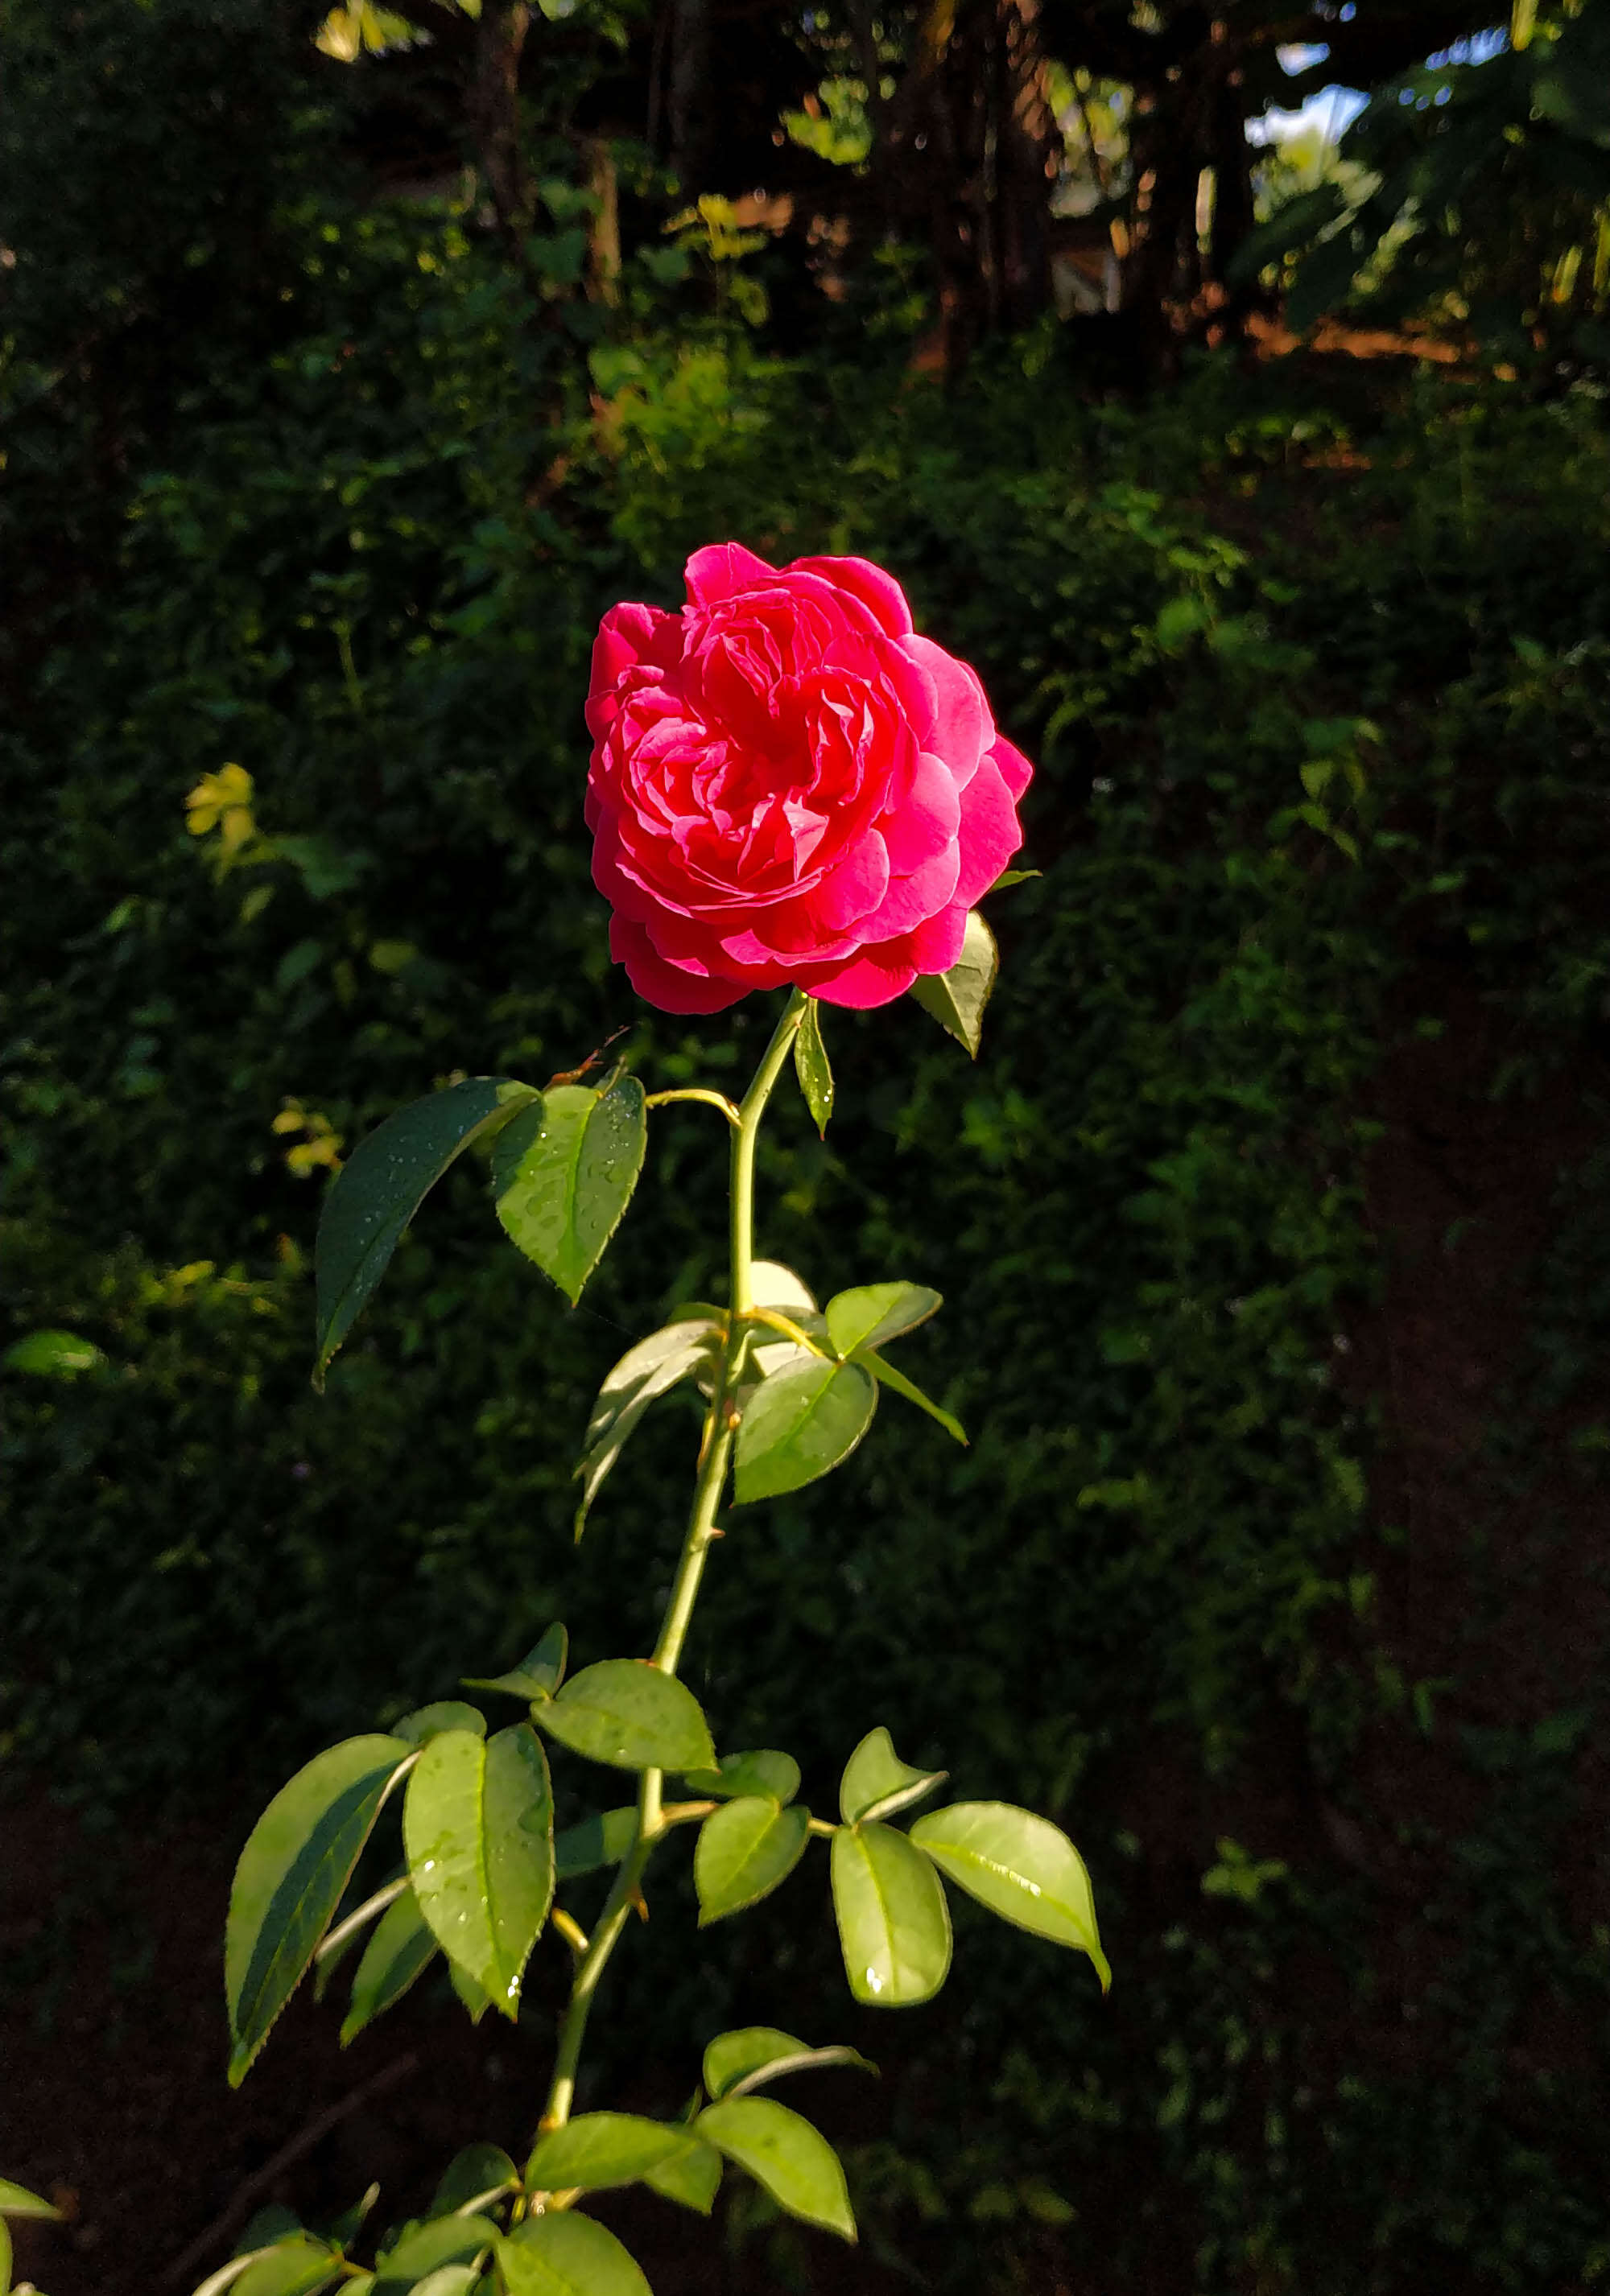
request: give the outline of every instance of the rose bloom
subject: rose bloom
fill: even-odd
[[[702,548],[686,563],[687,603],[679,615],[630,603],[610,610],[596,639],[587,719],[594,740],[585,815],[595,837],[593,878],[612,906],[611,951],[645,1000],[671,1013],[716,1012],[753,990],[793,984],[832,1004],[876,1007],[957,962],[967,913],[1023,842],[1014,805],[1031,776],[1029,762],[997,731],[976,674],[915,629],[904,594],[891,576],[861,558],[803,558],[779,570],[731,543]]]

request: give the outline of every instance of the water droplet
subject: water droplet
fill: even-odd
[[[883,1988],[884,1979],[876,1970],[869,1966],[865,1972],[867,1988],[874,1995],[880,1994]]]

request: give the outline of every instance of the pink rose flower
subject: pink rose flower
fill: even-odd
[[[702,548],[686,564],[687,604],[679,616],[631,603],[610,610],[596,639],[587,719],[594,740],[585,815],[595,837],[593,879],[612,906],[611,949],[641,996],[669,1012],[716,1012],[753,990],[795,984],[831,1004],[876,1007],[957,962],[967,913],[1023,842],[1015,807],[1031,775],[1029,762],[997,731],[975,672],[914,630],[906,596],[890,575],[860,558],[804,558],[777,571],[736,543]]]

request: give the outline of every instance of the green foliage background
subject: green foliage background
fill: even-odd
[[[1026,857],[1045,874],[996,903],[1005,969],[976,1068],[912,1008],[827,1018],[840,1106],[826,1145],[785,1106],[763,1152],[761,1242],[821,1291],[899,1272],[947,1295],[910,1364],[975,1434],[966,1456],[894,1408],[831,1485],[734,1521],[695,1626],[689,1676],[726,1744],[786,1744],[823,1800],[850,1745],[883,1720],[908,1757],[1057,1816],[1086,1850],[1118,1980],[1111,2005],[1049,1949],[963,1918],[949,1993],[901,2025],[848,2016],[823,1893],[812,1943],[808,1881],[703,1946],[708,1976],[675,1980],[656,1924],[598,2022],[604,2060],[648,2015],[675,2083],[700,2035],[750,2014],[872,2047],[895,2073],[886,2132],[852,2164],[875,2245],[936,2288],[1045,2288],[1075,2252],[1113,2289],[1588,2285],[1610,2267],[1610,2232],[1579,2074],[1524,2044],[1536,2010],[1602,2030],[1610,1947],[1560,1873],[1581,1808],[1603,1652],[1570,1708],[1402,1675],[1381,1619],[1404,1527],[1371,1497],[1376,1409],[1348,1357],[1381,1295],[1363,1182],[1382,1059],[1445,1029],[1436,968],[1454,963],[1495,1049],[1475,1090],[1544,1096],[1573,1072],[1596,1122],[1606,1004],[1606,447],[1591,398],[1537,405],[1458,381],[1361,388],[1255,378],[1213,363],[1148,406],[1087,403],[1055,333],[996,351],[949,396],[908,373],[909,314],[786,360],[734,320],[706,266],[638,263],[617,315],[579,301],[565,184],[552,184],[549,302],[534,309],[464,218],[332,190],[312,124],[298,182],[265,202],[249,340],[215,320],[177,406],[76,383],[55,308],[17,304],[7,371],[24,612],[8,663],[17,704],[4,810],[4,1341],[44,1325],[86,1334],[107,1361],[70,1382],[5,1377],[4,1718],[9,1761],[103,1816],[265,1793],[312,1751],[507,1662],[556,1614],[585,1660],[647,1640],[693,1423],[651,1421],[572,1548],[571,1468],[596,1383],[631,1337],[719,1279],[718,1159],[702,1111],[664,1111],[630,1219],[575,1316],[498,1237],[473,1163],[433,1198],[319,1399],[307,1386],[317,1177],[297,1177],[273,1120],[289,1100],[351,1143],[393,1106],[459,1070],[547,1078],[621,1028],[654,1082],[741,1078],[769,1025],[758,1008],[690,1026],[642,1010],[610,964],[581,817],[586,665],[598,613],[623,595],[677,603],[686,551],[729,534],[773,556],[858,551],[899,573],[926,629],[977,664],[1010,733],[1037,762]],[[1557,1210],[1458,1603],[1497,1601],[1481,1560],[1563,1450],[1587,1488],[1603,1471],[1590,1377],[1608,1295],[1602,1149],[1563,1160]],[[1433,1743],[1472,1791],[1415,1821],[1438,1882],[1406,1909],[1336,1852],[1318,1813],[1371,1824],[1369,1781]],[[252,773],[263,843],[220,876],[184,827],[185,792],[228,759]],[[1431,2045],[1378,2046],[1407,1924],[1420,1938]]]

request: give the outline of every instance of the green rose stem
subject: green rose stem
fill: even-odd
[[[736,1423],[733,1400],[749,1346],[754,1306],[752,1294],[754,1165],[760,1121],[808,1007],[806,994],[793,990],[743,1102],[735,1112],[721,1095],[690,1090],[654,1095],[650,1104],[697,1097],[713,1102],[735,1122],[731,1144],[729,1318],[726,1343],[702,1434],[698,1474],[684,1545],[651,1663],[669,1677],[676,1673],[710,1547],[718,1535],[715,1520],[731,1454]],[[685,1813],[667,1813],[662,1805],[662,1772],[649,1768],[641,1778],[637,1839],[619,1868],[602,1914],[574,1972],[571,1998],[561,2025],[554,2077],[539,2131],[563,2126],[571,2114],[579,2061],[594,1995],[635,1903],[645,1867],[658,1841]]]

